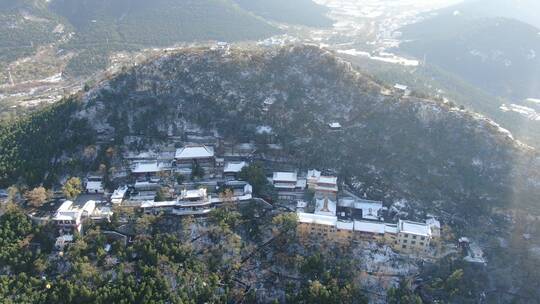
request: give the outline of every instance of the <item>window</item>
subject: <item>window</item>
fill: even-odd
[[[423,236],[422,235],[421,240],[425,240],[425,237]]]
[[[408,238],[409,235],[408,234],[404,234],[404,237],[407,238]]]
[[[416,244],[416,241],[412,241],[411,243],[412,245]]]
[[[407,243],[407,240],[403,240],[403,243]]]
[[[405,249],[407,248],[406,245],[402,245],[402,248]]]
[[[417,237],[418,236],[414,235],[413,234],[412,239],[416,239]]]
[[[424,246],[424,243],[422,242],[419,243],[421,244],[419,245]]]

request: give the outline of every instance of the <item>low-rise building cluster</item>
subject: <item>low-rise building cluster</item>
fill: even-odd
[[[152,152],[125,155],[124,159],[129,169],[124,183],[111,194],[109,202],[113,205],[119,205],[137,208],[146,214],[164,214],[176,216],[204,216],[222,204],[245,202],[253,200],[253,188],[248,182],[239,180],[242,169],[249,165],[253,147],[248,144],[235,146],[228,154],[216,155],[214,147],[199,143],[184,145],[176,150],[158,153]],[[402,252],[425,252],[430,246],[431,241],[440,237],[440,223],[435,219],[429,219],[424,223],[402,220],[392,223],[385,222],[383,213],[386,209],[382,202],[358,198],[352,194],[342,195],[337,177],[330,172],[324,172],[314,169],[301,174],[297,171],[275,171],[267,179],[274,188],[278,200],[286,202],[297,202],[298,234],[303,242],[321,241],[348,244],[361,240],[383,242]],[[63,243],[70,241],[69,231],[81,232],[83,218],[97,219],[110,217],[112,213],[110,207],[97,208],[95,201],[91,200],[82,205],[77,205],[68,200],[57,210],[54,220],[62,232],[58,242]],[[97,176],[89,176],[85,182],[87,193],[96,195],[104,192],[103,181]],[[334,123],[329,127],[340,130],[341,125]]]
[[[338,190],[337,178],[332,176],[325,176],[315,170],[309,170],[307,176],[307,186],[315,192],[312,204],[314,205],[313,212],[307,212],[309,202],[301,202],[297,205],[298,225],[298,234],[303,242],[333,242],[341,244],[349,244],[356,241],[377,241],[391,246],[398,251],[408,253],[424,253],[429,249],[431,241],[440,237],[440,223],[434,218],[429,219],[424,223],[405,220],[400,220],[396,223],[388,223],[383,220],[382,211],[385,209],[382,202],[362,199],[354,197],[339,197]]]

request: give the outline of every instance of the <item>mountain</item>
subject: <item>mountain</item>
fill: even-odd
[[[540,10],[540,2],[533,0],[469,0],[445,9],[446,12],[457,12],[471,16],[478,17],[503,17],[518,20],[522,22],[528,23],[540,29],[540,20],[538,17],[538,13]]]
[[[263,39],[282,32],[279,28],[270,24],[268,20],[291,24],[298,24],[310,26],[329,26],[333,23],[325,16],[326,9],[309,0],[295,1],[191,0],[158,0],[154,1],[132,0],[49,0],[5,0],[0,5],[0,48],[3,50],[0,55],[0,67],[4,71],[12,64],[12,78],[6,73],[1,73],[0,84],[14,83],[34,80],[30,68],[39,78],[45,78],[60,70],[64,78],[75,78],[88,75],[104,69],[112,63],[111,55],[124,51],[136,51],[146,48],[171,46],[178,43],[195,42],[214,40],[231,42]],[[35,68],[15,65],[14,60],[33,56],[38,64]]]
[[[317,4],[311,0],[298,0],[294,1],[280,0],[235,0],[236,3],[243,8],[267,19],[285,23],[317,27],[332,27],[333,21],[325,15],[330,11],[325,7]]]
[[[76,117],[89,121],[97,133],[110,135],[102,140],[119,142],[127,135],[142,135],[159,140],[171,132],[180,137],[185,123],[197,124],[204,129],[216,129],[223,137],[238,139],[255,137],[256,125],[271,125],[291,159],[305,167],[311,166],[333,168],[348,180],[351,186],[374,197],[390,201],[404,197],[436,209],[441,204],[453,212],[464,212],[463,206],[476,210],[510,204],[531,207],[532,197],[539,189],[533,182],[539,172],[534,153],[523,148],[491,122],[449,105],[412,97],[405,99],[381,96],[382,87],[369,78],[351,69],[350,65],[340,61],[333,55],[315,48],[299,46],[273,50],[246,51],[237,48],[228,53],[219,50],[193,49],[176,52],[123,73],[87,93],[82,99],[83,105]],[[327,129],[327,122],[340,121],[346,130],[338,136]],[[3,184],[7,184],[27,169],[12,168],[4,176]],[[17,156],[4,150],[2,163],[8,167],[21,161],[9,159]],[[266,113],[262,108],[263,100],[275,99],[275,105]],[[44,161],[48,163],[53,156],[49,155]]]
[[[61,18],[50,12],[47,7],[45,1],[6,0],[0,3],[0,69],[4,71],[8,62],[10,62],[34,54],[40,45],[46,45],[62,39],[63,35],[63,28]],[[0,83],[8,82],[8,76],[5,72],[0,74]]]
[[[538,196],[540,192],[540,158],[536,152],[520,145],[491,121],[448,104],[416,97],[389,96],[381,94],[387,87],[360,73],[332,53],[315,47],[298,45],[279,48],[232,48],[228,50],[193,47],[164,53],[159,57],[103,80],[96,86],[9,125],[0,125],[0,186],[6,186],[16,182],[34,185],[44,182],[46,186],[57,183],[62,176],[79,175],[92,169],[84,159],[84,151],[89,148],[105,151],[136,151],[171,143],[168,137],[181,138],[194,127],[212,134],[219,134],[221,141],[240,143],[252,140],[257,146],[255,158],[274,155],[297,168],[332,168],[354,192],[389,203],[399,202],[410,207],[408,216],[424,217],[426,213],[440,215],[460,235],[473,234],[494,249],[488,255],[490,267],[478,269],[487,279],[479,281],[481,291],[496,285],[499,290],[515,290],[514,295],[525,291],[532,299],[537,298],[538,288],[523,275],[509,275],[526,268],[519,259],[508,257],[500,239],[514,232],[505,214],[524,209],[531,215],[538,214]],[[271,126],[274,140],[282,149],[269,148],[256,135],[257,126]],[[532,263],[534,259],[525,247],[511,247],[515,255],[524,256]],[[342,123],[343,130],[337,132],[328,129],[328,122]],[[472,295],[471,303],[477,302],[481,295]],[[265,110],[264,103],[270,99],[274,102]]]
[[[181,41],[214,40],[232,41],[258,39],[279,32],[264,21],[237,7],[231,1],[209,0],[183,0],[179,1],[169,0],[159,0],[150,2],[141,0],[107,0],[89,1],[81,0],[75,1],[53,0],[50,5],[53,12],[66,18],[76,28],[78,36],[75,43],[85,43],[89,44],[102,43],[120,43],[148,46],[167,46]]]
[[[514,20],[502,18],[473,18],[459,14],[447,13],[434,16],[422,22],[407,26],[402,29],[404,42],[400,45],[399,50],[404,53],[419,58],[426,58],[427,62],[452,73],[478,87],[496,96],[501,96],[519,100],[540,95],[540,86],[538,82],[540,75],[540,30],[530,25]]]
[[[481,114],[493,120],[509,131],[518,140],[537,149],[540,149],[540,121],[526,111],[540,111],[540,105],[532,101],[511,101],[487,92],[454,74],[447,71],[433,64],[429,63],[415,67],[405,67],[388,63],[375,62],[365,58],[340,54],[346,60],[352,63],[361,70],[365,71],[385,83],[400,83],[408,86],[418,94],[426,96],[433,96],[461,106],[468,110]],[[513,106],[510,111],[502,110]],[[524,108],[519,108],[521,104]]]
[[[77,76],[88,73],[87,68],[105,68],[107,56],[111,51],[132,50],[148,47],[160,47],[173,45],[180,42],[188,42],[214,40],[225,41],[258,40],[281,32],[263,20],[236,6],[231,1],[211,0],[161,0],[149,2],[142,0],[122,0],[116,1],[110,0],[88,1],[80,0],[76,1],[54,0],[50,6],[52,11],[68,20],[76,29],[75,37],[66,44],[66,49],[73,49],[83,51],[72,61],[74,65],[68,66],[68,71]],[[103,62],[95,62],[95,56],[101,56]]]
[[[55,0],[5,0],[0,5],[0,49],[0,68],[5,72],[10,64],[12,78],[6,73],[1,73],[0,84],[24,82],[49,77],[60,70],[64,78],[87,76],[97,71],[104,69],[111,64],[111,55],[123,51],[135,51],[145,48],[171,46],[177,43],[214,40],[229,41],[257,40],[281,33],[279,29],[228,0],[160,0],[151,2],[139,0],[101,0],[95,1],[77,0],[73,1]],[[37,64],[30,66],[14,64],[14,60],[31,57]]]

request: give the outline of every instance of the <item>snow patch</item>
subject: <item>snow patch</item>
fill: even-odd
[[[383,52],[385,53],[379,53],[379,55],[372,55],[368,52],[362,51],[355,49],[349,49],[345,50],[337,50],[338,53],[354,56],[366,57],[372,60],[401,65],[406,66],[419,66],[419,61],[417,60],[404,58],[391,53]]]
[[[500,106],[500,108],[503,112],[513,112],[517,113],[526,118],[533,121],[540,121],[540,113],[537,112],[533,109],[528,107],[515,104],[504,104]]]

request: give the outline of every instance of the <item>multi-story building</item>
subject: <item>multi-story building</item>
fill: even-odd
[[[338,189],[337,181],[337,177],[331,176],[326,176],[322,175],[320,171],[314,170],[308,170],[306,179],[307,183],[307,187],[312,190],[319,194],[324,194],[333,196],[335,198],[337,197]]]
[[[335,198],[337,197],[338,190],[337,181],[337,177],[329,176],[320,176],[318,179],[314,188],[315,192],[321,194],[328,195]]]
[[[394,247],[398,250],[408,252],[419,252],[427,250],[429,246],[431,238],[431,230],[428,224],[410,221],[403,220],[399,220],[397,227],[397,243],[394,243]]]
[[[252,186],[248,183],[244,181],[238,181],[234,180],[236,181],[229,181],[225,182],[222,186],[222,188],[229,189],[232,191],[232,199],[237,200],[248,200],[252,198],[252,194],[253,190]]]
[[[440,238],[441,236],[441,224],[437,219],[433,218],[428,218],[430,219],[426,220],[426,224],[430,227],[432,239],[436,240]]]
[[[372,221],[341,221],[323,208],[323,211],[318,213],[310,213],[298,212],[298,224],[297,232],[302,242],[333,242],[344,245],[350,244],[354,241],[373,241],[388,244],[398,251],[408,253],[415,253],[419,254],[423,253],[429,248],[431,237],[429,226],[427,224],[400,220],[397,225],[388,223]]]
[[[88,201],[84,206],[80,207],[76,206],[73,201],[66,201],[58,208],[53,220],[60,229],[64,232],[70,233],[76,231],[81,233],[82,229],[82,221],[83,217],[89,217],[93,212],[95,208],[95,201]]]
[[[298,174],[295,172],[273,172],[272,183],[274,187],[278,193],[278,198],[284,200],[291,200],[300,199],[303,197],[306,184],[306,179],[298,179]]]
[[[100,194],[104,193],[104,191],[103,180],[101,176],[97,175],[91,175],[86,178],[85,183],[85,189],[87,193],[93,193]]]
[[[328,215],[315,214],[311,213],[297,213],[298,218],[297,233],[301,240],[305,242],[312,239],[319,240],[324,240],[333,239],[336,231],[337,217]]]
[[[73,201],[65,201],[57,210],[52,220],[60,230],[62,234],[70,234],[74,232],[82,233],[82,223],[85,218],[96,220],[109,220],[113,213],[110,208],[98,207],[96,201],[90,200],[81,206],[77,206]]]

